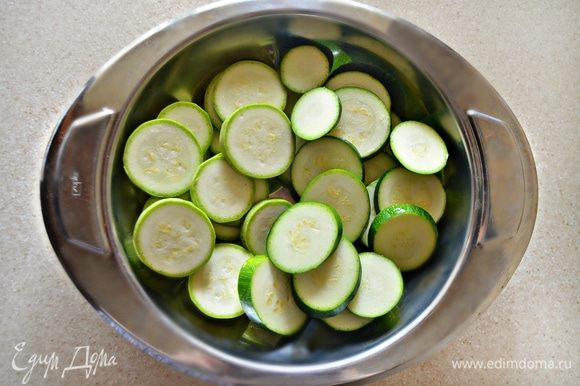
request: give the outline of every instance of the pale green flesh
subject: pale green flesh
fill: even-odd
[[[219,116],[222,120],[226,120],[234,111],[243,106],[254,104],[268,104],[283,110],[286,103],[286,92],[276,73],[272,68],[261,62],[247,60],[238,62],[230,66],[223,72],[217,81],[214,92],[214,107]]]
[[[389,93],[383,85],[377,80],[368,74],[356,71],[347,71],[339,74],[333,77],[326,83],[326,87],[335,90],[346,87],[356,87],[368,90],[377,96],[382,102],[386,108],[390,110],[391,106],[391,101]]]
[[[151,196],[153,197],[148,198],[144,204],[143,209],[144,210],[146,209],[156,202],[160,201],[161,200],[165,198]],[[185,193],[174,198],[177,198],[188,201],[191,201],[191,197],[189,191]]]
[[[209,148],[212,141],[213,133],[213,128],[208,114],[196,104],[188,102],[176,102],[163,109],[159,114],[158,118],[163,119],[169,119],[180,123],[191,131],[202,150],[203,153]]]
[[[226,127],[222,130],[223,136],[222,143],[224,151],[229,161],[243,174],[257,178],[271,178],[279,175],[289,168],[294,156],[294,138],[289,121],[282,111],[268,105],[248,105],[236,111],[228,120]]]
[[[261,323],[250,321],[246,329],[240,338],[240,341],[255,346],[262,348],[272,349],[276,348],[282,337],[281,335],[273,332],[264,327]]]
[[[392,205],[409,203],[420,207],[427,211],[433,218],[436,223],[440,219],[444,212],[446,201],[446,196],[445,191],[439,179],[434,175],[424,175],[416,174],[400,167],[390,171],[381,181],[377,194],[376,200],[378,204],[379,211]]]
[[[261,179],[256,179],[254,180],[255,186],[254,203],[257,203],[264,200],[268,198],[269,194],[270,194],[269,187],[267,180]]]
[[[394,308],[402,297],[403,289],[403,280],[400,272],[396,265],[391,261],[383,256],[372,252],[368,252],[359,254],[362,272],[359,288],[355,296],[348,306],[348,308],[352,313],[361,317],[370,318],[378,317],[387,313]]]
[[[204,107],[208,114],[213,125],[217,130],[221,129],[222,123],[223,123],[221,119],[215,110],[214,105],[215,86],[221,74],[220,72],[211,80],[208,86],[204,95]]]
[[[311,181],[306,188],[301,198],[303,202],[310,201],[321,202],[334,208],[338,213],[341,219],[343,226],[343,234],[345,238],[352,242],[360,236],[367,224],[370,212],[370,201],[364,185],[355,175],[347,171],[339,169],[332,169],[321,174]]]
[[[432,254],[436,246],[437,236],[433,223],[419,215],[413,214],[403,214],[383,220],[380,216],[376,217],[371,227],[376,229],[372,244],[373,251],[388,257],[393,260],[398,267],[403,271],[407,271],[417,268],[426,262]]]
[[[224,319],[237,317],[243,314],[243,310],[240,302],[237,288],[239,271],[244,264],[252,255],[241,247],[231,244],[216,244],[215,248],[208,262],[199,270],[190,276],[188,284],[189,295],[196,307],[205,314],[214,318]]]
[[[337,95],[332,91],[326,88],[316,88],[303,95],[297,102],[291,114],[292,129],[297,136],[305,140],[312,140],[317,139],[323,136],[333,129],[338,122],[341,112],[340,101]]]
[[[163,137],[157,134],[155,139],[172,157],[148,154],[147,175],[158,173],[173,176],[183,163],[195,166],[184,191],[195,204],[194,215],[183,216],[183,209],[171,212],[166,202],[182,193],[167,182],[160,182],[162,191],[142,183],[143,176],[130,173],[129,146],[141,144],[136,136],[127,141],[125,170],[134,184],[151,195],[136,225],[133,240],[142,262],[156,272],[171,277],[189,277],[188,290],[192,302],[205,315],[219,319],[235,318],[246,312],[249,318],[278,337],[297,333],[309,317],[320,318],[336,331],[353,331],[392,311],[403,295],[401,272],[419,268],[433,255],[437,241],[436,222],[445,210],[445,192],[439,179],[430,172],[444,168],[448,156],[445,144],[435,130],[419,122],[400,122],[398,132],[390,129],[401,120],[390,110],[390,98],[385,87],[370,75],[354,71],[339,74],[320,87],[328,77],[329,60],[317,47],[309,46],[294,50],[299,54],[286,63],[291,86],[286,84],[283,59],[279,75],[267,65],[251,60],[235,63],[212,79],[206,90],[204,102],[207,113],[194,103],[178,102],[167,106],[159,115],[159,125],[173,122],[193,135]],[[376,213],[395,204],[412,204],[426,210],[426,217],[414,211],[387,218]],[[267,260],[255,266],[245,286],[248,291],[245,298],[241,294],[240,269],[254,254]],[[296,70],[304,71],[299,62],[313,61],[312,55],[319,55],[326,65],[326,75],[317,74],[318,68],[308,68],[301,76]],[[276,197],[281,179],[289,200],[302,202],[266,205],[253,213],[254,209]],[[281,221],[296,205],[321,203],[331,212],[312,207],[292,218]],[[288,117],[281,111],[287,103],[287,93],[283,85],[303,94],[287,111]],[[375,252],[362,252],[361,259],[351,243],[356,239]],[[215,244],[216,236],[220,240],[244,245],[248,250],[233,244]],[[207,149],[218,155],[204,163]],[[393,146],[392,157],[378,151]],[[160,221],[157,205],[166,207]],[[247,311],[248,301],[254,311]]]
[[[322,319],[324,322],[334,329],[340,331],[353,331],[361,328],[365,326],[374,320],[374,318],[366,318],[358,316],[354,314],[347,309],[345,309],[340,313],[334,316],[327,318]]]
[[[307,141],[303,139],[296,135],[295,138],[295,148],[296,154],[298,151],[303,145],[307,143]]]
[[[161,200],[164,198],[157,197],[153,197],[153,196],[148,198],[143,207],[143,210],[147,209],[149,207],[156,202]]]
[[[218,143],[219,141],[219,148],[220,148],[222,153],[224,153],[225,140],[225,136],[227,128],[229,121],[227,121],[227,120],[223,122],[221,129],[219,132]]]
[[[214,128],[212,139],[212,141],[210,145],[210,149],[213,154],[218,154],[222,152],[222,148],[219,140],[220,136],[220,131]]]
[[[340,119],[336,126],[329,134],[343,139],[351,143],[357,150],[361,157],[367,157],[378,151],[385,143],[389,134],[390,128],[390,116],[388,110],[378,97],[371,92],[360,88],[347,87],[336,90],[342,107]]]
[[[301,195],[308,184],[311,180],[323,172],[332,169],[342,169],[350,171],[355,174],[358,178],[363,179],[363,166],[359,156],[355,149],[347,143],[337,138],[324,137],[314,141],[309,142],[302,146],[299,152],[297,153],[291,168],[292,184],[297,193]]]
[[[236,240],[240,238],[241,228],[239,225],[232,225],[213,222],[212,224],[215,230],[216,236],[219,240],[226,241],[232,241]]]
[[[318,267],[310,271],[294,275],[293,282],[295,292],[304,305],[310,309],[320,312],[344,309],[357,287],[360,276],[360,264],[358,254],[352,243],[343,238],[334,253]]]
[[[376,211],[374,203],[375,190],[379,180],[375,180],[366,187],[366,188],[370,203],[370,212],[368,221],[362,234],[360,238],[363,244],[368,247],[369,245],[368,241],[368,237],[371,225],[373,221],[376,216]]]
[[[321,85],[325,82],[328,76],[330,67],[326,55],[316,47],[312,46],[300,46],[292,49],[286,53],[281,62],[280,68],[281,80],[286,87],[294,92],[303,93]]]
[[[140,215],[135,228],[134,237],[135,248],[142,262],[153,270],[163,275],[174,277],[181,277],[186,276],[204,264],[209,257],[213,249],[215,241],[215,233],[207,217],[191,203],[180,199],[164,199],[153,204]]]
[[[254,206],[246,216],[242,228],[242,239],[247,248],[255,255],[263,255],[267,254],[266,241],[268,235],[273,224],[284,211],[288,209],[291,205],[288,201],[280,199],[263,200],[260,204]]]
[[[162,197],[170,197],[179,195],[185,192],[193,179],[195,173],[202,160],[202,152],[190,131],[181,125],[171,120],[158,119],[142,124],[132,133],[127,142],[123,158],[123,163],[127,174],[133,183],[146,192],[153,196]]]
[[[234,221],[242,218],[244,214],[248,211],[253,203],[254,197],[254,183],[252,179],[240,174],[230,166],[220,154],[204,162],[200,167],[195,177],[191,192],[192,197],[195,203],[203,209],[212,220],[221,223]]]
[[[278,269],[267,260],[254,270],[254,272],[251,282],[251,297],[253,306],[262,323],[269,329],[282,335],[290,335],[296,332],[303,326],[306,321],[307,317],[298,307],[294,301],[291,290],[289,276]]]
[[[429,126],[420,122],[412,121],[405,121],[396,126],[393,130],[390,140],[390,145],[393,152],[398,161],[407,169],[416,173],[423,174],[433,174],[438,172],[444,168],[447,162],[448,156],[448,152],[445,143],[435,130]]]
[[[364,183],[367,185],[381,177],[388,171],[392,169],[397,166],[397,162],[393,158],[386,154],[379,152],[371,158],[364,161]]]
[[[340,223],[332,209],[322,204],[309,202],[297,204],[284,212],[276,221],[271,229],[267,238],[267,253],[274,265],[285,272],[292,273],[300,273],[316,268],[333,252],[341,235]]]

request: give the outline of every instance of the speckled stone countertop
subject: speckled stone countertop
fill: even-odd
[[[401,372],[374,385],[426,384],[477,385],[522,384],[577,385],[580,379],[580,296],[578,284],[580,273],[579,215],[580,209],[580,179],[577,169],[580,162],[580,22],[580,1],[530,1],[394,1],[363,1],[417,24],[446,43],[473,64],[504,97],[524,127],[537,163],[540,201],[535,231],[527,252],[509,284],[489,309],[482,313],[446,347],[421,364]],[[123,339],[102,321],[69,280],[51,248],[42,223],[39,200],[39,181],[43,155],[55,124],[89,77],[114,54],[149,29],[209,1],[192,0],[76,1],[67,0],[19,1],[3,0],[0,5],[0,145],[2,160],[0,167],[0,263],[2,274],[0,297],[0,384],[14,385],[26,382],[35,385],[121,384],[128,385],[202,384],[151,358]],[[61,358],[60,369],[68,365],[75,349],[81,345],[116,356],[117,365],[98,369],[86,379],[82,371],[72,371],[62,378],[60,371],[46,371],[40,364],[26,378],[26,371],[15,371],[13,364],[21,368],[33,352],[42,356],[54,352]],[[453,369],[454,360],[498,361],[561,360],[567,369]],[[21,347],[23,355],[13,359]]]

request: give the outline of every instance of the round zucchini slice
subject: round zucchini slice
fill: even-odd
[[[367,318],[358,316],[354,314],[347,309],[338,314],[334,316],[322,319],[326,324],[335,330],[340,331],[354,331],[359,329],[367,325],[375,319],[373,318]]]
[[[307,320],[307,315],[300,310],[293,299],[289,275],[277,269],[266,256],[254,256],[247,260],[240,272],[238,283],[238,290],[242,306],[249,319],[256,324],[276,333],[284,336],[295,334],[303,327]]]
[[[362,272],[359,288],[355,296],[348,306],[348,309],[354,314],[364,318],[375,318],[386,314],[396,306],[402,297],[403,293],[403,281],[401,273],[397,266],[389,259],[376,253],[368,252],[359,254]]]
[[[329,134],[343,139],[351,143],[357,150],[361,157],[365,158],[377,152],[384,144],[387,140],[390,130],[390,116],[388,110],[378,97],[371,92],[364,89],[353,87],[347,87],[336,90],[336,93],[339,97],[342,108],[339,122],[336,126]]]
[[[226,121],[233,112],[241,107],[251,104],[267,104],[275,107],[281,110],[285,107],[287,95],[276,71],[268,65],[257,61],[249,60],[244,60],[233,64],[223,71],[216,82],[213,97],[214,107],[221,120]]]
[[[191,189],[191,195],[193,202],[197,205],[214,221],[220,223],[232,222],[241,219],[252,206],[254,199],[255,184],[251,178],[241,174],[231,167],[224,158],[223,154],[220,153],[201,164],[195,176]]]
[[[294,152],[295,140],[291,128],[290,121],[282,111],[269,105],[262,104],[246,105],[235,111],[226,122],[220,133],[222,146],[224,153],[233,166],[242,174],[255,178],[264,179],[278,176],[289,168],[294,158]]]
[[[421,266],[430,258],[434,251],[437,243],[437,230],[435,222],[428,212],[417,206],[410,204],[396,204],[380,211],[371,225],[369,233],[369,247],[376,252],[384,256],[388,256],[403,272],[415,269]]]
[[[355,295],[360,282],[361,272],[360,260],[356,249],[347,239],[343,238],[332,255],[322,263],[319,267],[307,272],[293,275],[293,288],[296,301],[298,305],[303,311],[312,316],[322,318],[336,315],[346,308]]]
[[[411,172],[402,167],[398,167],[386,173],[379,181],[375,195],[376,199],[375,205],[379,211],[395,204],[413,204],[422,208],[428,212],[435,222],[439,221],[444,212],[446,201],[446,194],[441,182],[436,175],[422,175]]]
[[[362,233],[368,221],[370,213],[370,202],[367,190],[364,185],[357,176],[348,171],[340,169],[332,169],[320,174],[309,183],[304,192],[301,198],[301,202],[306,202],[311,201],[323,203],[332,207],[336,210],[341,219],[343,227],[343,236],[347,239],[352,242],[358,238]]]
[[[162,109],[158,116],[159,119],[167,119],[175,121],[181,124],[187,128],[192,132],[202,151],[205,152],[210,146],[213,136],[213,128],[208,113],[195,103],[187,102],[176,102]]]
[[[241,237],[244,244],[254,255],[264,255],[267,253],[266,244],[267,237],[274,223],[283,212],[293,205],[284,199],[268,199],[256,204],[248,213],[245,218],[242,226]]]
[[[125,146],[123,157],[123,166],[130,180],[138,187],[152,196],[161,197],[175,197],[187,192],[198,167],[203,159],[203,153],[192,132],[182,125],[172,120],[156,119],[141,124],[129,137]]]
[[[390,146],[394,155],[401,164],[410,171],[420,174],[433,174],[438,172],[446,166],[448,157],[448,151],[444,141],[433,128],[423,123],[414,121],[405,121],[396,126],[391,134],[390,141]]]
[[[316,202],[301,202],[284,211],[274,223],[267,237],[266,246],[269,258],[278,269],[288,273],[299,273],[311,270],[322,264],[335,250],[342,236],[342,226],[339,215],[332,207]]]
[[[174,198],[169,198],[155,202],[142,212],[136,223],[133,238],[135,249],[141,261],[148,267],[159,274],[170,277],[184,277],[189,275],[205,264],[213,251],[215,242],[215,232],[206,214],[190,202]]]
[[[332,77],[326,84],[327,87],[333,90],[337,90],[341,88],[350,87],[358,87],[369,91],[378,96],[386,108],[390,110],[391,106],[391,101],[389,93],[383,84],[370,75],[359,71],[346,71],[338,74]]]
[[[280,68],[281,79],[283,83],[288,89],[298,93],[304,93],[314,88],[322,85],[327,80],[330,69],[330,65],[326,56],[321,50],[314,46],[306,45],[291,48],[284,56],[281,61]]]
[[[364,173],[363,164],[359,155],[355,148],[348,142],[338,138],[332,137],[324,137],[314,141],[308,142],[302,146],[296,155],[291,167],[291,174],[292,184],[297,193],[301,195],[310,181],[323,172],[332,169],[342,169],[350,171],[356,175],[362,182]]]
[[[201,268],[190,276],[188,282],[188,290],[190,298],[195,306],[203,313],[210,317],[218,319],[230,319],[240,316],[244,313],[238,293],[238,278],[241,268],[252,255],[242,247],[234,244],[216,244],[212,254],[208,262]]]
[[[299,98],[293,110],[291,116],[292,129],[297,136],[304,140],[314,140],[322,137],[332,130],[338,122],[341,114],[341,106],[339,98],[333,90],[322,87],[310,90]]]

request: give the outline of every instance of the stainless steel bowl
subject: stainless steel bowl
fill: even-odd
[[[498,94],[465,60],[432,36],[402,20],[361,4],[332,0],[283,0],[274,2],[252,1],[216,3],[154,29],[108,62],[88,83],[59,123],[47,151],[41,186],[41,199],[46,228],[58,257],[80,291],[113,328],[147,353],[188,373],[219,384],[310,385],[369,381],[411,365],[443,345],[454,332],[489,305],[514,272],[528,244],[535,220],[537,204],[537,179],[532,155],[521,126]],[[242,318],[229,322],[212,322],[195,313],[186,296],[182,283],[160,278],[140,266],[131,249],[132,227],[145,197],[130,184],[120,165],[124,140],[139,123],[155,117],[163,106],[178,99],[200,100],[202,90],[214,74],[235,60],[251,58],[275,64],[279,46],[290,34],[337,41],[359,62],[373,67],[391,92],[394,111],[405,118],[427,120],[440,130],[450,149],[450,163],[444,175],[448,198],[447,210],[440,224],[440,241],[435,255],[426,266],[405,276],[406,289],[397,324],[386,333],[335,334],[314,320],[300,335],[269,351],[242,344],[238,338],[246,325]]]

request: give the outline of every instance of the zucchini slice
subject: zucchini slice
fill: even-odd
[[[264,200],[268,198],[270,193],[270,188],[267,180],[263,179],[254,179],[255,186],[254,203],[257,203]]]
[[[383,176],[386,172],[392,169],[397,166],[397,162],[393,158],[386,154],[382,152],[377,152],[374,156],[364,161],[363,165],[364,167],[364,183],[367,185]]]
[[[398,167],[386,173],[379,181],[376,193],[376,202],[375,204],[379,211],[395,204],[413,204],[422,208],[428,212],[436,223],[443,215],[446,203],[446,194],[439,178],[435,175],[422,175],[411,172],[402,167]]]
[[[322,319],[326,324],[335,330],[340,331],[352,331],[357,330],[367,325],[375,319],[373,318],[367,318],[358,316],[354,314],[347,309],[345,309],[340,313],[334,316]]]
[[[377,185],[379,181],[375,180],[366,187],[370,203],[370,211],[369,218],[367,224],[364,229],[360,239],[363,244],[368,247],[369,246],[368,237],[371,225],[375,218],[377,213],[374,202],[375,200],[375,192]]]
[[[338,214],[334,209],[324,204],[313,202],[302,202],[294,205],[282,213],[274,223],[267,237],[266,246],[269,258],[278,269],[288,273],[299,273],[311,270],[322,264],[335,250],[342,236],[342,225]]]
[[[277,269],[266,256],[252,256],[241,268],[238,281],[238,291],[243,309],[250,320],[255,323],[281,335],[291,335],[299,331],[307,321],[307,316],[298,307],[293,299],[289,275]]]
[[[387,90],[383,84],[369,74],[358,71],[346,71],[338,74],[334,76],[326,83],[326,87],[335,90],[346,87],[356,87],[368,90],[380,98],[386,108],[389,110],[391,109],[391,99]]]
[[[361,88],[351,87],[347,87],[336,90],[336,93],[339,97],[342,108],[340,119],[337,125],[329,134],[349,141],[357,150],[361,157],[365,158],[380,150],[387,140],[390,129],[390,116],[388,110],[378,97],[370,91]]]
[[[369,247],[377,253],[388,257],[398,266],[401,271],[407,271],[415,269],[424,264],[431,256],[436,248],[437,240],[437,230],[435,222],[428,212],[417,206],[410,204],[396,204],[380,211],[373,221],[369,233]]]
[[[191,195],[193,202],[203,210],[214,221],[220,223],[235,221],[241,219],[252,206],[254,199],[255,184],[252,179],[239,173],[228,164],[221,153],[200,164],[191,187]]]
[[[203,153],[205,153],[210,146],[213,136],[213,128],[208,113],[195,103],[187,102],[176,102],[169,105],[160,112],[158,116],[159,119],[167,119],[175,121],[181,124],[190,130],[193,134]]]
[[[298,93],[304,93],[314,88],[322,85],[328,78],[330,67],[327,56],[317,47],[308,45],[304,45],[290,49],[281,60],[280,71],[282,83],[289,89]]]
[[[268,349],[273,349],[281,342],[282,336],[267,329],[261,325],[250,321],[246,329],[240,338],[240,341],[245,344],[255,347],[263,348]]]
[[[357,251],[349,240],[342,238],[338,246],[331,256],[322,263],[319,267],[307,272],[293,275],[293,289],[296,302],[303,311],[312,316],[322,318],[336,315],[344,310],[355,295],[360,282],[361,272],[361,266]]]
[[[220,72],[212,79],[206,89],[204,96],[204,108],[207,112],[214,127],[218,130],[220,130],[223,122],[215,110],[214,103],[215,90],[215,86],[218,80],[222,73]]]
[[[284,211],[291,207],[291,203],[282,199],[268,199],[256,204],[248,213],[245,218],[242,226],[241,235],[242,241],[247,248],[255,255],[264,255],[267,253],[266,244],[267,237],[273,224]]]
[[[244,60],[233,64],[223,71],[216,82],[214,93],[214,107],[220,118],[224,121],[236,110],[241,107],[251,104],[267,104],[283,110],[285,106],[287,97],[286,92],[275,70],[269,66],[261,62],[250,60]]]
[[[176,197],[187,191],[197,169],[203,158],[203,153],[192,132],[182,125],[172,120],[156,119],[141,124],[129,137],[125,146],[123,157],[123,166],[130,180],[139,188],[152,196],[161,197]]]
[[[241,232],[241,228],[239,224],[233,223],[222,223],[212,222],[216,234],[216,238],[222,241],[230,241],[239,240]]]
[[[201,312],[210,317],[218,319],[230,319],[240,316],[244,313],[238,293],[238,279],[241,268],[252,255],[242,247],[234,244],[216,244],[212,254],[208,262],[200,269],[191,275],[188,281],[188,293],[193,303]]]
[[[354,314],[364,318],[375,318],[386,314],[396,306],[402,297],[403,293],[403,279],[400,271],[392,261],[385,257],[376,253],[368,252],[359,254],[362,272],[359,288],[355,296],[348,306],[348,309]]]
[[[145,202],[143,208],[144,211],[146,209],[154,203],[163,199],[165,199],[160,197],[150,196]],[[187,191],[187,192],[175,198],[179,198],[183,200],[190,201],[191,201],[191,197],[189,191]]]
[[[394,155],[401,164],[409,170],[419,174],[433,174],[438,172],[444,168],[447,162],[448,156],[448,151],[444,141],[434,129],[424,123],[413,121],[406,121],[401,123],[394,128],[390,138],[390,146]]]
[[[255,104],[242,107],[234,112],[226,122],[220,133],[222,146],[224,153],[233,166],[240,172],[245,175],[260,179],[276,177],[289,168],[294,158],[294,149],[295,141],[291,128],[290,121],[282,111],[272,106],[264,104]]]
[[[184,277],[189,275],[207,262],[214,248],[215,240],[215,233],[210,221],[205,213],[188,201],[174,198],[169,198],[155,202],[141,213],[136,223],[133,238],[135,249],[142,263],[154,271],[162,275],[170,277]]]
[[[334,208],[340,216],[343,227],[343,236],[351,242],[357,239],[363,231],[368,221],[370,213],[370,200],[366,189],[364,185],[357,176],[348,171],[340,169],[331,169],[320,174],[309,183],[304,192],[301,198],[301,202],[313,201],[322,203],[330,206]]]
[[[349,143],[338,138],[332,137],[324,137],[317,140],[304,144],[297,153],[291,168],[291,174],[292,184],[296,192],[301,195],[308,184],[314,177],[325,171],[332,169],[342,169],[350,171],[362,180],[364,172],[363,165],[359,155],[355,148]]]
[[[222,148],[219,140],[220,136],[220,131],[214,128],[213,132],[212,141],[210,145],[210,149],[213,154],[216,155],[220,153],[222,153],[223,149]]]
[[[304,94],[297,102],[292,112],[291,117],[292,129],[297,136],[305,140],[314,140],[323,136],[332,130],[338,122],[341,114],[341,106],[339,98],[334,91],[323,87],[319,87],[311,90]]]

